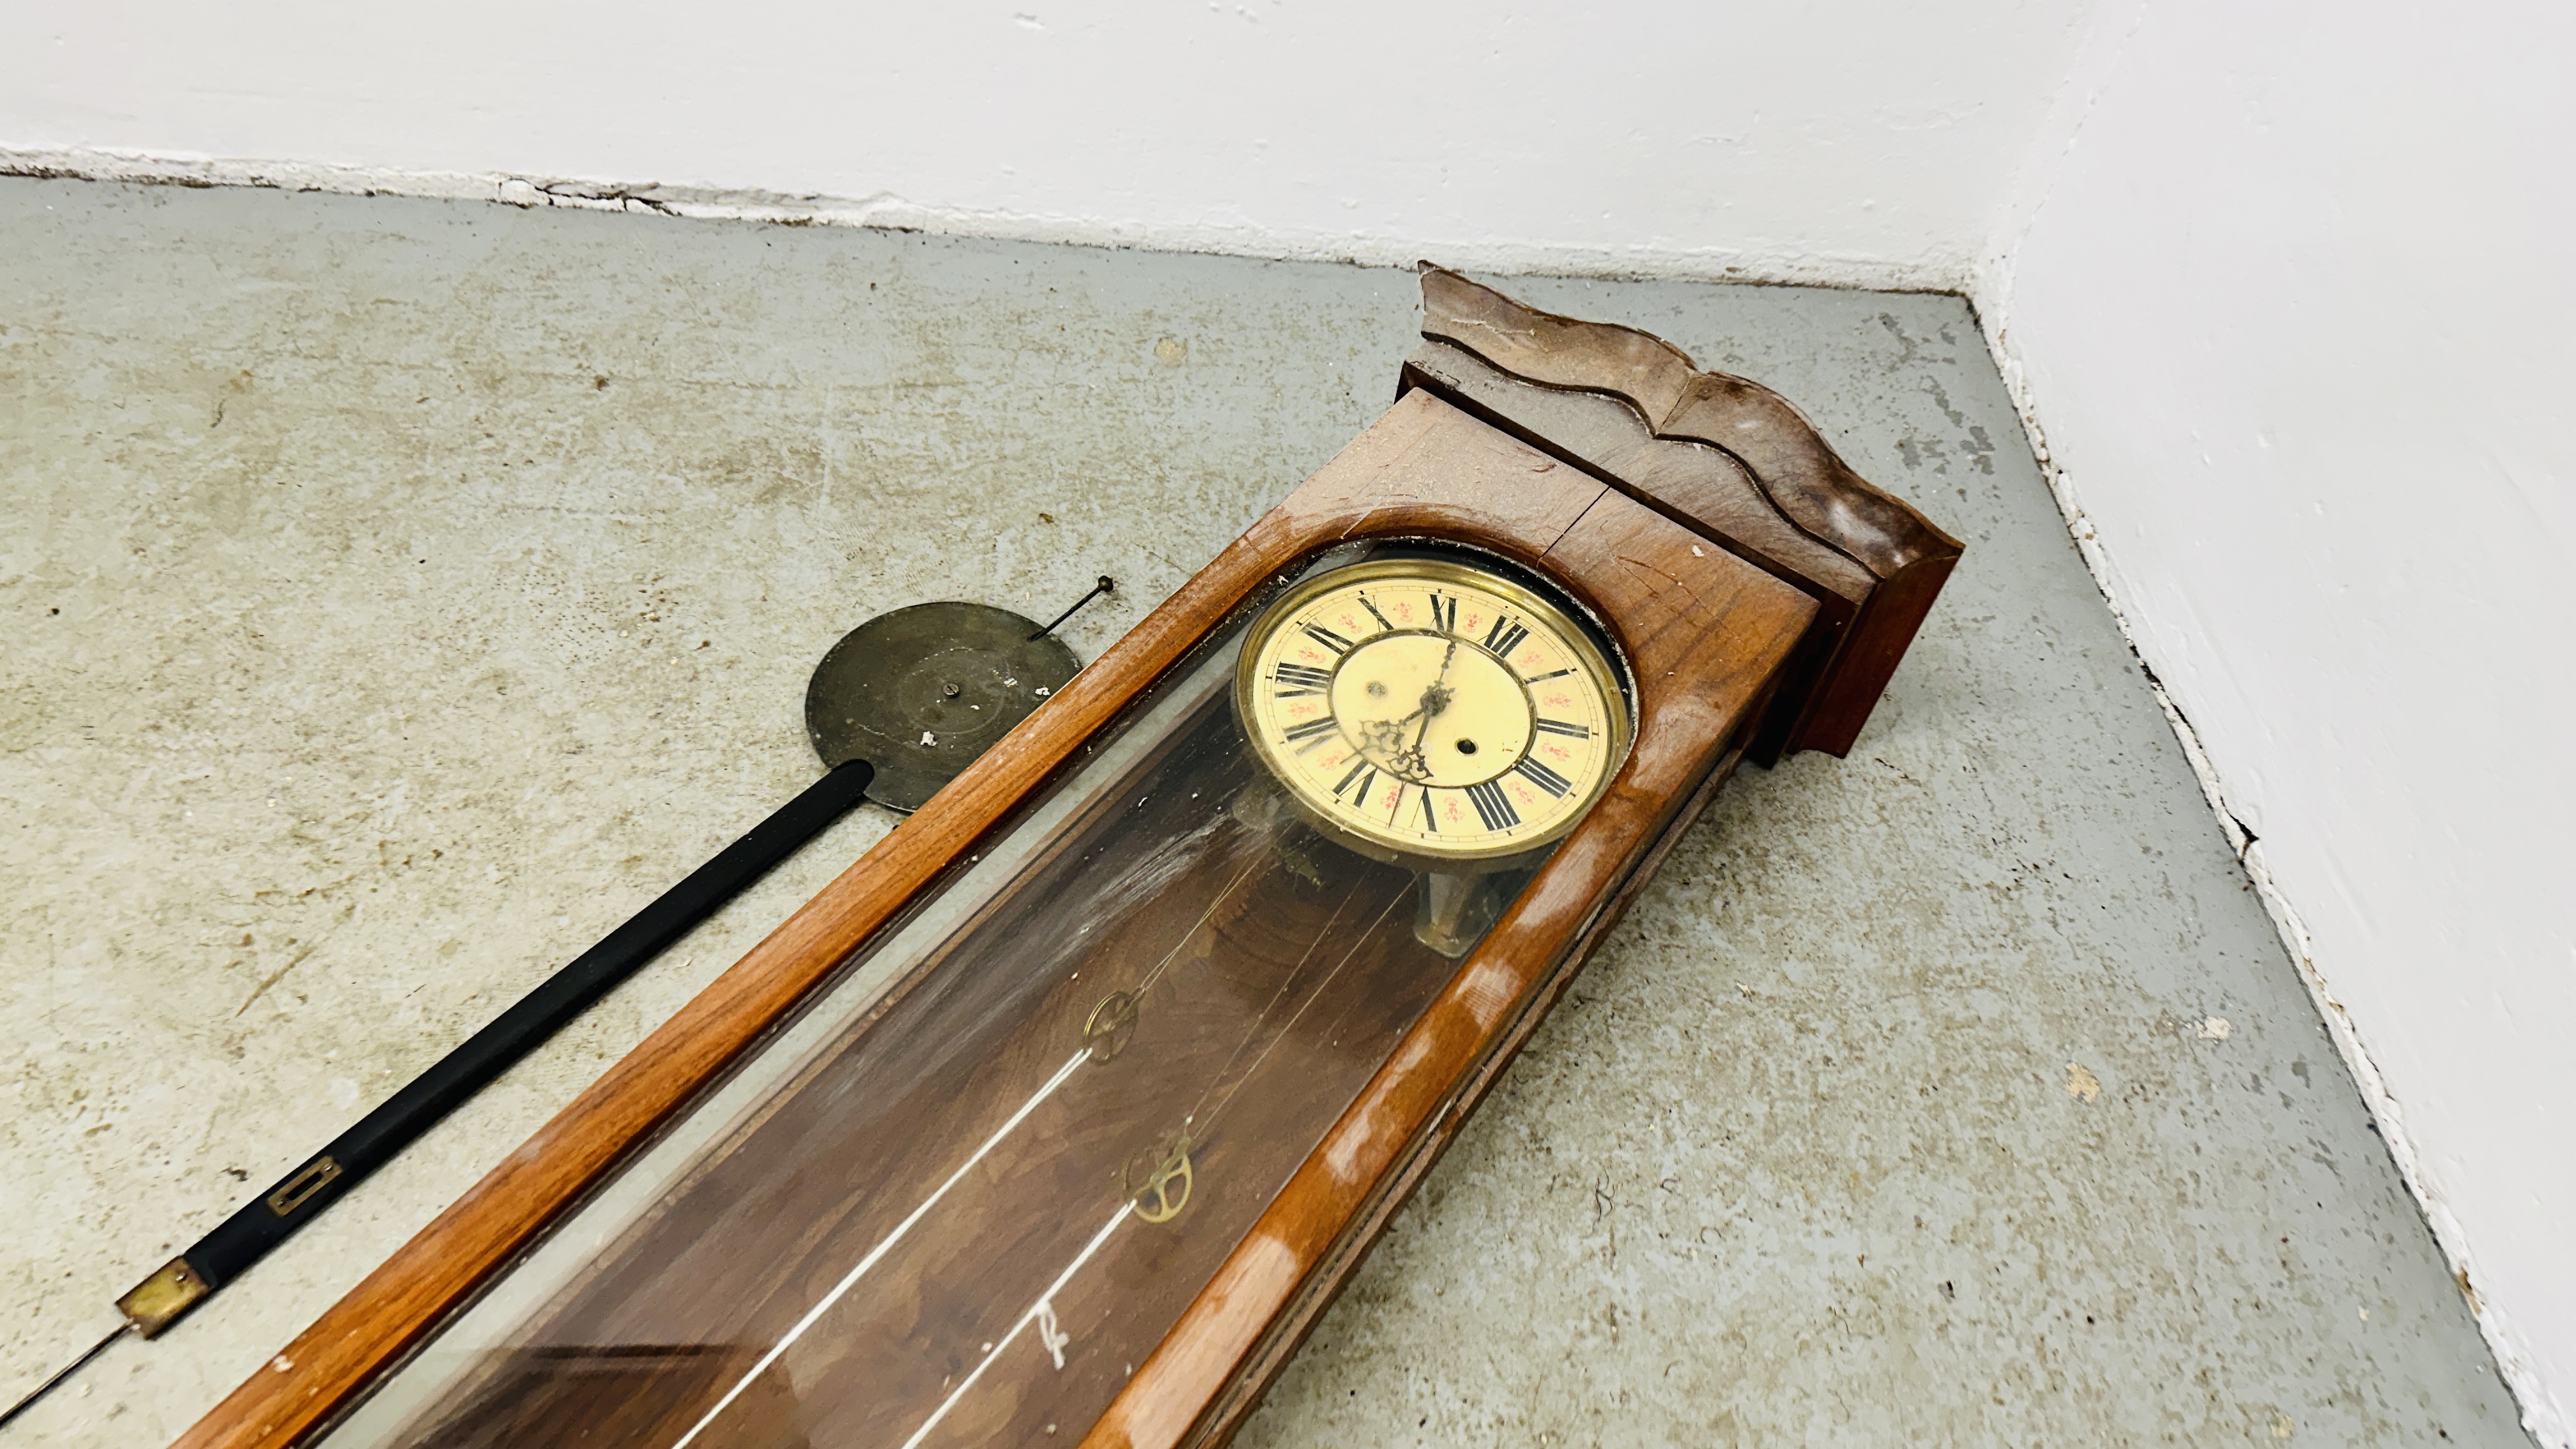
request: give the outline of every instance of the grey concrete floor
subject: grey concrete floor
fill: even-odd
[[[808,669],[836,635],[877,610],[930,597],[977,597],[1043,615],[1107,571],[1127,587],[1072,630],[1092,655],[1375,415],[1414,334],[1412,278],[1384,271],[467,205],[0,181],[0,620],[0,1398],[14,1395],[113,1323],[112,1297],[815,774],[798,714]],[[1246,1445],[2525,1444],[2511,1402],[2355,1094],[2058,521],[1965,305],[1952,297],[1526,279],[1508,285],[1541,306],[1641,325],[1797,400],[1860,468],[1970,541],[1966,561],[1854,755],[1747,773],[1691,837],[1415,1202],[1244,1435]],[[172,1437],[888,826],[865,811],[753,892],[170,1336],[120,1344],[12,1431],[14,1444],[138,1445]]]

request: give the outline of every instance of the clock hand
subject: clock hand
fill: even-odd
[[[1409,751],[1413,768],[1407,777],[1413,783],[1426,787],[1431,783],[1422,747],[1432,718],[1444,713],[1454,696],[1444,683],[1456,652],[1457,640],[1453,635],[1444,654],[1440,672],[1434,682],[1425,688],[1420,708],[1414,713],[1422,718],[1414,742]]]
[[[1446,682],[1455,659],[1459,640],[1452,634],[1444,651],[1441,667],[1433,683],[1426,687],[1422,700],[1422,709],[1425,715],[1423,733],[1427,733],[1429,718],[1444,712],[1454,697]]]
[[[1426,786],[1430,783],[1422,749],[1431,720],[1444,712],[1455,697],[1445,682],[1454,661],[1458,640],[1452,636],[1444,653],[1441,668],[1435,680],[1424,688],[1417,709],[1396,720],[1364,722],[1360,727],[1364,747],[1373,746],[1390,756],[1386,767],[1404,781]],[[1419,720],[1413,744],[1401,745],[1402,726]]]
[[[1401,735],[1404,725],[1423,715],[1423,711],[1418,709],[1400,719],[1362,722],[1358,727],[1359,745],[1364,754],[1378,761],[1391,773],[1402,779],[1420,783],[1420,754],[1417,741],[1415,746],[1406,746]]]

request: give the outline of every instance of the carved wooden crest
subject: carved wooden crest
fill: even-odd
[[[1425,343],[1404,365],[1403,386],[1429,389],[1474,415],[1592,473],[1817,599],[1820,617],[1787,674],[1751,755],[1764,762],[1794,749],[1846,754],[1963,549],[1958,541],[1854,472],[1808,420],[1776,392],[1743,378],[1698,370],[1681,350],[1641,330],[1543,313],[1453,272],[1425,264],[1422,274]]]

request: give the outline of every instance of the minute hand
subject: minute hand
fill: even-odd
[[[1422,715],[1422,725],[1418,731],[1414,747],[1418,755],[1423,740],[1427,735],[1429,719],[1445,711],[1452,698],[1446,684],[1447,677],[1453,664],[1459,640],[1452,634],[1445,650],[1440,670],[1433,683],[1426,688],[1418,714]]]

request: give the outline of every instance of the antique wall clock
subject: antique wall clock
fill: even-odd
[[[1215,1444],[1230,1436],[1523,1041],[1741,758],[1848,748],[1960,551],[1956,541],[1855,475],[1782,399],[1632,330],[1543,315],[1451,273],[1425,268],[1425,343],[1405,364],[1395,405],[1123,639],[627,1057],[186,1435],[187,1446],[917,1446],[1062,1441],[1102,1446]]]

